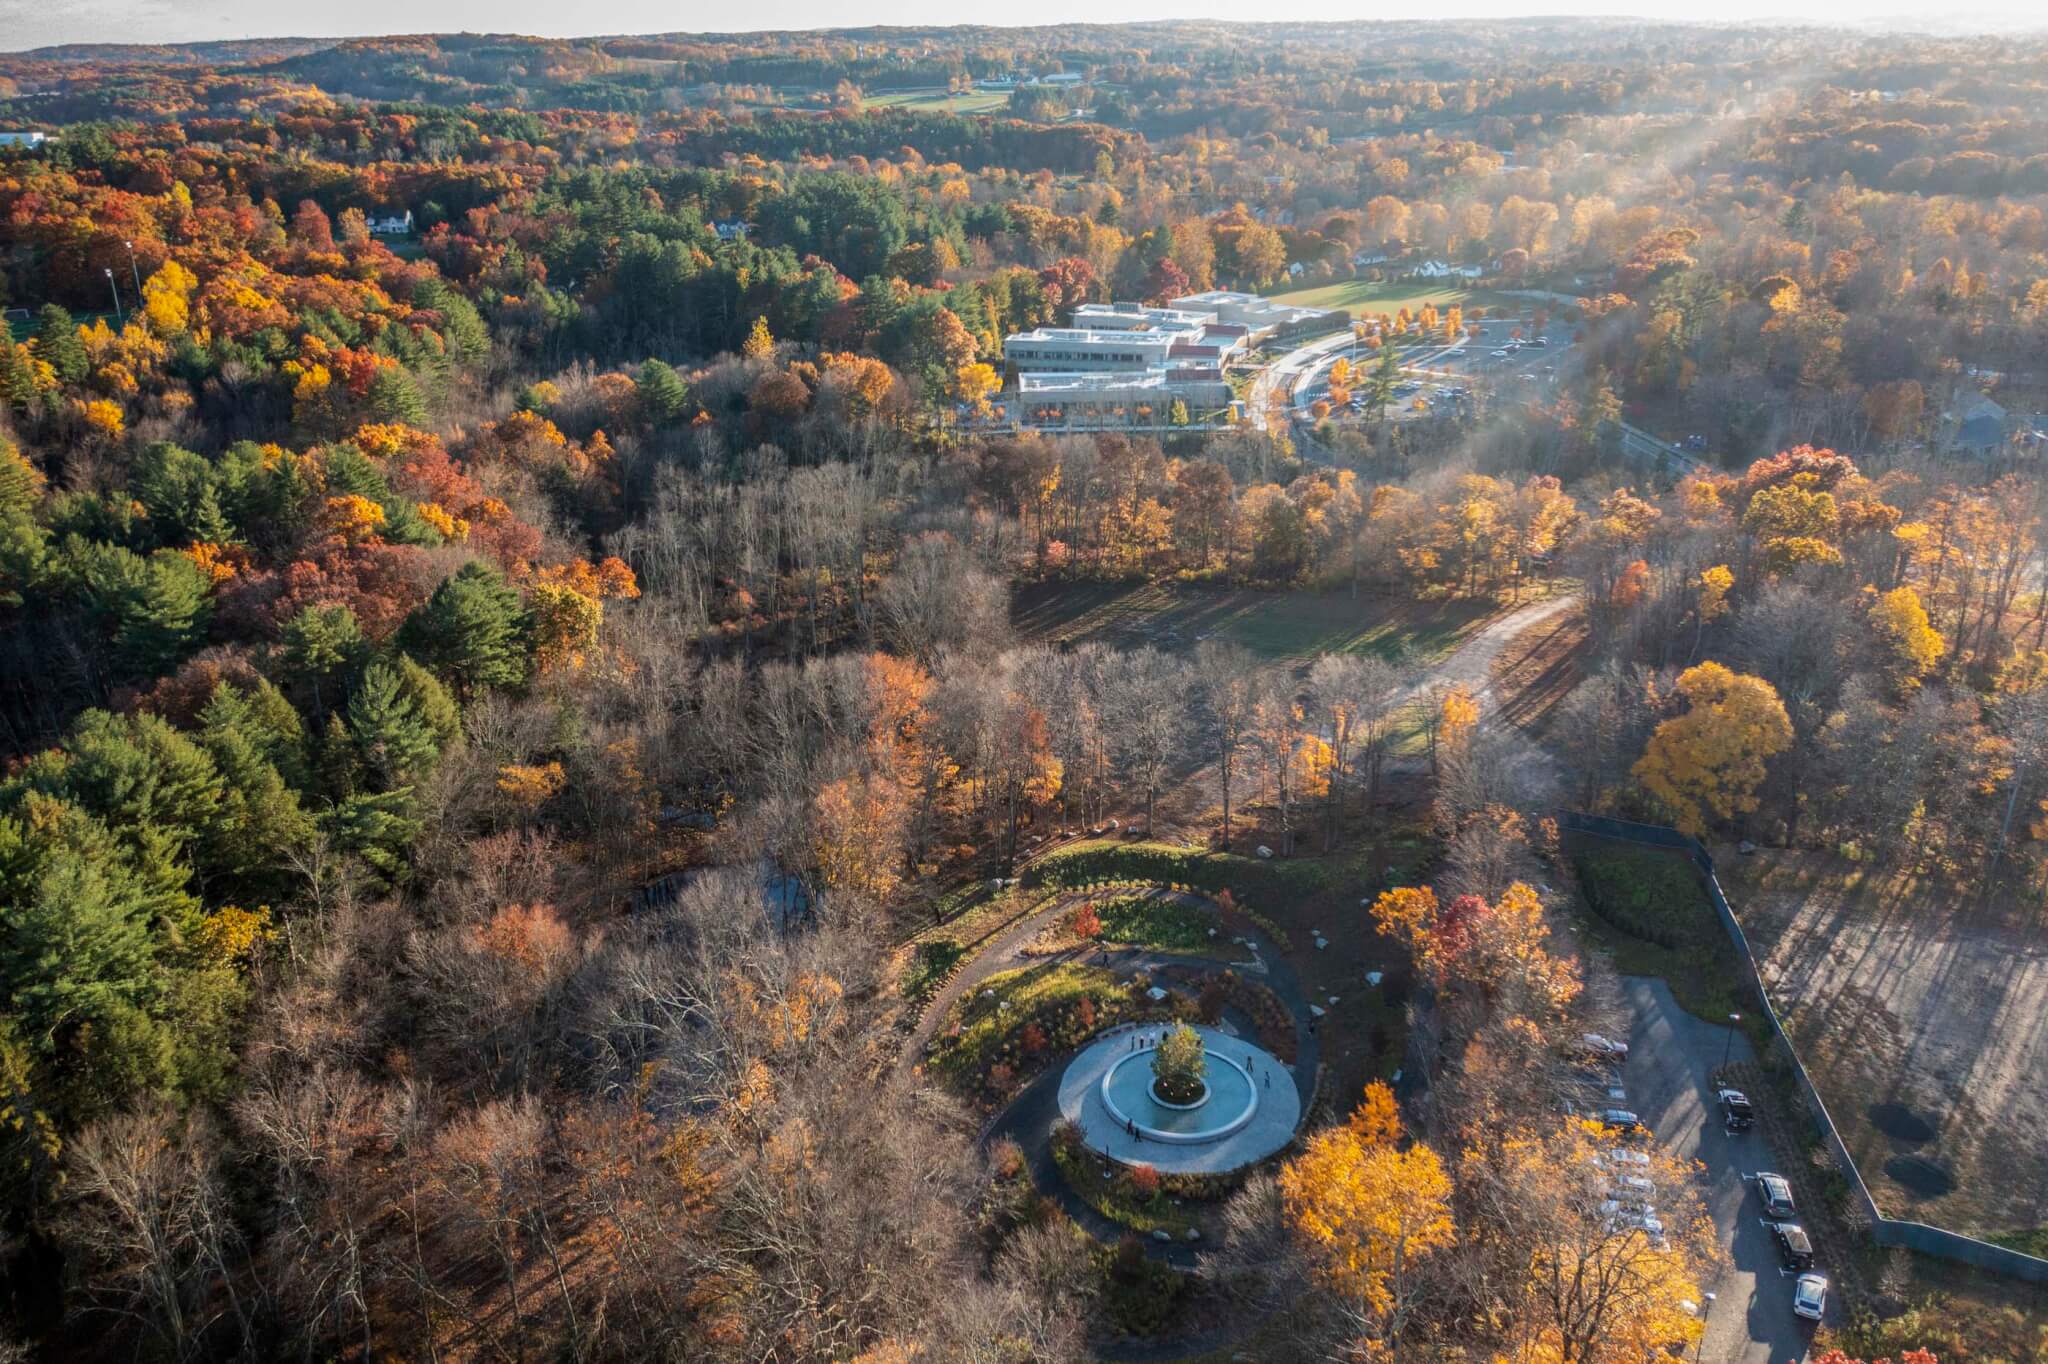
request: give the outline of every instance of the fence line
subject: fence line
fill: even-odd
[[[2048,1283],[2048,1260],[1921,1222],[1889,1218],[1881,1213],[1842,1137],[1769,998],[1754,953],[1719,884],[1712,855],[1697,840],[1673,828],[1563,810],[1560,821],[1563,828],[1582,835],[1686,852],[1732,944],[1744,979],[1761,1006],[1814,1121],[1853,1194],[1869,1218],[1874,1240],[1881,1246],[1900,1246],[2031,1282]]]

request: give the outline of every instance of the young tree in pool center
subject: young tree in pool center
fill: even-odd
[[[1169,1103],[1190,1103],[1200,1098],[1205,1086],[1206,1058],[1200,1036],[1192,1026],[1180,1023],[1162,1035],[1154,1052],[1153,1067],[1156,1093]]]

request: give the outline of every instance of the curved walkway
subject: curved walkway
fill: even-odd
[[[991,976],[1022,964],[1079,962],[1123,975],[1174,968],[1213,971],[1228,969],[1268,985],[1295,1025],[1296,1059],[1287,1072],[1294,1083],[1299,1112],[1305,1114],[1313,1098],[1320,1064],[1320,1045],[1307,1000],[1295,970],[1264,935],[1248,927],[1239,933],[1255,956],[1252,964],[1226,963],[1199,956],[1165,953],[1142,948],[1093,947],[1047,957],[1026,957],[1023,951],[1058,913],[1094,892],[1072,891],[1054,894],[1007,929],[935,995],[905,1044],[898,1075],[907,1076],[923,1061],[925,1048],[955,1004]],[[1113,1244],[1129,1229],[1098,1213],[1068,1187],[1052,1157],[1050,1135],[1061,1115],[1058,1091],[1074,1051],[1057,1056],[984,1126],[979,1138],[983,1145],[1004,1137],[1018,1142],[1039,1193],[1054,1199],[1068,1217],[1097,1240]],[[1181,1268],[1193,1268],[1201,1252],[1187,1244],[1145,1242],[1152,1256]],[[1178,894],[1176,898],[1214,908],[1214,902],[1198,895]]]

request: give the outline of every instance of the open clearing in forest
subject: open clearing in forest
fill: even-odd
[[[1164,583],[1091,583],[1029,584],[1013,597],[1012,618],[1021,635],[1031,642],[1103,643],[1126,648],[1149,644],[1165,649],[1191,649],[1206,638],[1227,639],[1266,659],[1305,661],[1325,652],[1355,652],[1427,662],[1444,656],[1503,609],[1495,602],[1465,599],[1420,603],[1373,594],[1282,592],[1186,586]]]
[[[960,114],[997,112],[1007,107],[1009,100],[1007,92],[977,90],[953,93],[941,87],[875,93],[862,98],[863,108],[900,107],[926,111],[940,111]]]
[[[1715,852],[1725,888],[1759,957],[1768,986],[1875,1198],[1887,1216],[1913,1219],[1992,1239],[2018,1241],[2048,1221],[2048,965],[2037,906],[1978,905],[1976,895],[1938,879],[1864,868],[1826,855],[1769,850],[1744,858],[1730,848]]]
[[[1521,313],[1534,305],[1528,300],[1515,299],[1491,290],[1471,289],[1454,284],[1410,279],[1383,281],[1349,279],[1273,294],[1274,301],[1294,306],[1350,310],[1354,317],[1398,312],[1404,305],[1414,313],[1427,303],[1434,303],[1441,311],[1451,306],[1501,308]]]

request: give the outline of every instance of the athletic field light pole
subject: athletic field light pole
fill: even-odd
[[[1728,1025],[1724,1043],[1724,1054],[1721,1069],[1725,1072],[1732,1047],[1732,1039],[1736,1027],[1741,1021],[1741,1013],[1729,1013],[1728,1018]]]
[[[118,286],[110,267],[103,267],[103,273],[108,281],[114,305],[114,309],[118,328],[124,325],[124,320],[118,294]]]
[[[134,243],[130,240],[123,242],[130,257],[131,269],[131,276],[134,282],[135,294],[139,306],[143,291],[139,275],[139,269],[135,253]]]

